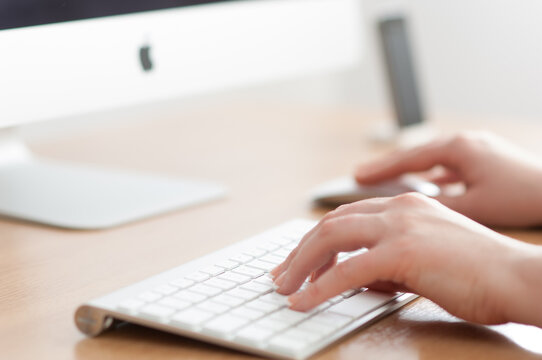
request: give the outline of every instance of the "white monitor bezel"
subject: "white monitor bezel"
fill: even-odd
[[[0,128],[52,119],[67,118],[71,116],[221,90],[233,87],[354,66],[359,60],[364,47],[361,23],[361,11],[358,0],[242,0],[133,14],[0,31],[0,47],[2,54],[0,61],[0,114]],[[151,55],[155,63],[154,71],[147,72],[142,71],[138,55],[140,47],[148,42],[152,47]]]

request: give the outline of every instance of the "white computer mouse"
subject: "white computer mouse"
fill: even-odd
[[[312,191],[311,196],[312,201],[317,204],[327,206],[336,206],[375,197],[390,197],[409,192],[418,192],[431,197],[440,195],[440,187],[417,176],[408,174],[392,180],[373,185],[359,185],[352,176],[343,177],[330,181],[319,186]]]

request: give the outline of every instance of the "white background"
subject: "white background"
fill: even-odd
[[[542,121],[542,0],[406,0],[402,2],[411,22],[411,36],[416,52],[416,60],[426,106],[432,116],[456,115],[489,118],[499,121]],[[384,0],[363,0],[367,24],[369,46],[366,57],[357,69],[339,74],[315,77],[264,88],[267,95],[281,95],[297,100],[321,103],[342,104],[374,110],[379,110],[388,106],[388,101],[374,29],[374,24],[383,6],[391,2]]]
[[[432,117],[455,115],[495,119],[497,121],[542,121],[542,0],[403,0],[402,4],[411,19],[411,35],[416,52],[416,58],[426,107]],[[374,25],[382,7],[391,2],[384,0],[361,0],[365,11],[368,47],[365,58],[356,69],[266,84],[200,97],[197,102],[232,97],[252,97],[289,102],[352,107],[370,111],[387,109],[388,102],[374,30]],[[83,121],[59,121],[30,126],[30,133],[53,132],[79,124],[95,122],[98,116],[82,116]],[[193,100],[185,100],[179,102],[185,105]],[[116,111],[113,115],[126,119]],[[105,116],[110,123],[112,116]]]

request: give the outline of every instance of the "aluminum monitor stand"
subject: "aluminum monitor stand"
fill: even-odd
[[[402,12],[394,10],[380,17],[377,24],[379,39],[390,97],[396,121],[396,125],[384,124],[372,132],[372,139],[381,142],[391,142],[402,148],[407,148],[425,143],[431,140],[436,136],[436,132],[426,120],[420,89],[417,77],[414,55],[408,31],[408,20]]]
[[[0,131],[0,215],[63,228],[86,230],[107,228],[220,198],[225,195],[225,188],[216,184],[199,181],[174,179],[147,174],[96,168],[77,164],[42,159],[35,157],[9,129]]]

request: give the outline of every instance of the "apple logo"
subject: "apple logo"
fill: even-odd
[[[145,72],[149,72],[153,70],[153,63],[150,54],[151,50],[151,46],[147,44],[145,44],[140,48],[139,53],[140,62],[142,67]]]

